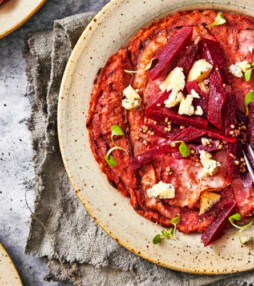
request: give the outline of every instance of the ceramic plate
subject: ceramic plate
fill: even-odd
[[[8,254],[0,242],[0,286],[8,286],[13,285],[18,286],[22,286],[22,283],[18,273],[11,259]]]
[[[2,5],[0,5],[0,39],[12,32],[18,28],[23,24],[31,17],[36,13],[39,8],[47,1],[45,0],[8,0],[8,2],[7,2]]]
[[[59,99],[58,114],[58,127],[60,146],[64,163],[71,181],[78,196],[91,215],[104,230],[123,246],[138,255],[150,261],[169,268],[186,272],[208,274],[217,274],[230,273],[248,270],[254,268],[254,252],[247,247],[241,247],[235,230],[229,230],[223,238],[206,248],[202,245],[199,234],[186,235],[179,234],[182,245],[169,239],[158,245],[153,245],[152,238],[161,231],[162,227],[151,222],[136,213],[130,204],[129,199],[125,198],[109,184],[94,158],[89,145],[88,134],[85,125],[93,83],[99,68],[104,66],[108,58],[122,46],[126,43],[129,38],[143,26],[151,21],[168,13],[173,13],[179,10],[208,9],[207,8],[246,14],[254,17],[254,0],[231,1],[217,0],[202,1],[174,0],[155,0],[151,1],[137,0],[122,1],[118,0],[113,0],[99,12],[81,36],[68,62],[62,82]],[[254,227],[250,232],[254,233]]]

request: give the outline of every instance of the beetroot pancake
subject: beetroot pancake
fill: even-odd
[[[254,209],[254,190],[248,176],[242,152],[248,142],[254,147],[254,102],[249,103],[249,114],[246,118],[245,96],[252,90],[254,79],[251,75],[254,59],[254,20],[249,17],[224,13],[220,15],[224,22],[217,24],[215,20],[217,13],[213,11],[180,12],[156,21],[139,31],[129,42],[126,48],[119,49],[107,62],[104,68],[99,71],[94,85],[87,123],[92,151],[102,171],[107,175],[109,182],[125,196],[130,197],[130,201],[136,212],[152,221],[167,227],[172,226],[172,219],[181,216],[176,228],[185,233],[196,232],[203,233],[202,239],[205,246],[222,236],[229,224],[228,217],[234,213],[239,212],[243,219],[252,217]]]

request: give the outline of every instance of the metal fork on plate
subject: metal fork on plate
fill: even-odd
[[[254,181],[254,173],[251,163],[246,154],[244,150],[243,152],[244,156],[244,159],[246,163],[247,168],[251,176],[253,183]],[[254,153],[253,149],[249,144],[248,147],[247,147],[253,160],[254,162]]]

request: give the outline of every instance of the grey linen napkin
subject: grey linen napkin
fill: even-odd
[[[53,31],[37,33],[29,35],[24,53],[27,63],[27,76],[29,84],[28,94],[31,100],[32,114],[29,124],[32,135],[34,153],[36,201],[30,227],[30,231],[25,251],[26,254],[37,256],[46,256],[48,260],[49,275],[45,278],[60,281],[70,280],[76,285],[107,285],[111,286],[120,285],[187,285],[191,286],[208,285],[251,285],[254,280],[254,276],[252,272],[242,274],[226,276],[205,276],[182,273],[161,267],[146,261],[130,252],[121,246],[105,233],[93,220],[86,211],[73,190],[65,171],[59,150],[57,136],[57,106],[58,94],[62,76],[70,53],[82,31],[92,18],[95,13],[86,13],[55,21]]]

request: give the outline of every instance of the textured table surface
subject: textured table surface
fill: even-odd
[[[26,24],[10,35],[5,38],[0,40],[0,240],[11,256],[20,274],[24,285],[70,285],[67,283],[52,283],[44,282],[43,278],[47,273],[46,263],[44,259],[25,256],[23,252],[29,228],[30,213],[25,202],[25,195],[27,183],[34,178],[34,171],[32,159],[33,154],[31,142],[31,135],[27,128],[26,123],[30,116],[30,106],[28,98],[26,96],[27,82],[25,70],[26,66],[22,54],[24,47],[24,42],[28,33],[33,32],[52,29],[53,21],[67,16],[88,11],[97,11],[109,1],[107,0],[48,0],[46,4]],[[33,205],[34,194],[31,189],[27,194],[27,198],[29,205]]]

